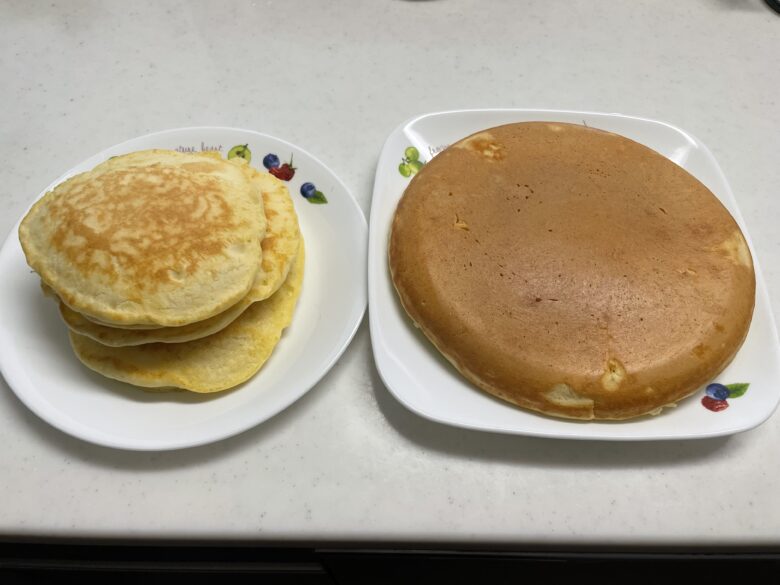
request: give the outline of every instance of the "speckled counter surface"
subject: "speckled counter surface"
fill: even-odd
[[[243,2],[3,2],[0,6],[0,203],[0,236],[5,237],[30,201],[57,175],[103,148],[149,131],[191,125],[223,125],[255,129],[302,145],[340,175],[368,215],[375,164],[384,139],[402,120],[427,111],[482,107],[529,107],[619,112],[667,121],[693,133],[712,149],[732,186],[762,265],[775,312],[780,311],[780,164],[780,67],[780,19],[759,0],[495,1],[462,0],[290,1]],[[599,545],[780,547],[780,417],[776,415],[755,430],[727,438],[681,442],[614,443],[543,440],[458,430],[421,419],[396,402],[379,380],[373,363],[367,326],[364,322],[351,346],[328,376],[300,401],[269,422],[227,441],[179,452],[133,453],[92,446],[56,431],[27,410],[0,380],[0,535],[6,538],[43,537],[218,539],[275,542],[374,542],[528,546]]]

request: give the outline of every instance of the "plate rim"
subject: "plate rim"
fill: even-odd
[[[171,451],[197,447],[221,441],[243,433],[268,421],[280,414],[312,390],[331,370],[351,344],[366,314],[368,303],[366,279],[362,278],[355,290],[359,293],[352,305],[357,307],[341,344],[327,356],[323,366],[318,373],[309,375],[298,392],[291,392],[288,398],[280,402],[281,406],[259,420],[251,421],[194,439],[161,442],[114,440],[91,433],[92,429],[88,427],[81,428],[83,424],[69,416],[52,417],[51,406],[43,400],[34,384],[21,367],[9,367],[8,360],[0,356],[0,374],[15,397],[41,420],[62,432],[85,442],[100,446],[130,451],[145,452]],[[245,128],[209,125],[169,128],[140,135],[107,147],[73,165],[33,197],[11,229],[0,247],[0,258],[5,255],[12,256],[14,245],[18,245],[18,229],[23,218],[36,202],[54,187],[75,173],[74,169],[87,165],[94,165],[110,151],[124,147],[134,142],[182,132],[212,132],[227,131],[253,135],[276,142],[302,152],[329,174],[347,195],[346,203],[356,214],[357,235],[363,244],[358,250],[358,255],[365,261],[356,263],[367,273],[368,227],[367,219],[353,193],[334,171],[306,149],[284,139],[268,134]],[[33,391],[18,391],[18,387],[30,387]]]
[[[406,408],[424,419],[453,427],[479,431],[558,440],[614,441],[629,442],[707,439],[736,434],[752,430],[767,421],[777,410],[780,405],[780,391],[776,393],[773,406],[745,425],[730,425],[713,431],[682,434],[640,434],[633,436],[624,436],[565,434],[514,428],[496,427],[489,428],[481,425],[455,420],[412,404],[389,383],[386,361],[398,358],[386,351],[378,316],[379,308],[375,306],[382,265],[377,256],[375,248],[382,245],[374,231],[379,231],[379,213],[373,203],[377,193],[381,188],[388,170],[381,166],[392,140],[407,127],[421,120],[437,116],[453,116],[484,113],[509,114],[529,114],[533,113],[593,116],[631,120],[665,127],[683,136],[700,148],[724,185],[733,210],[729,210],[742,231],[751,251],[756,277],[756,296],[760,294],[769,318],[770,333],[776,348],[780,348],[780,339],[762,270],[736,198],[722,169],[707,145],[691,133],[665,121],[613,112],[540,108],[469,108],[428,112],[409,117],[394,128],[385,139],[378,159],[373,188],[369,222],[368,261],[368,300],[369,328],[373,356],[380,379],[391,395]],[[532,413],[544,418],[550,418],[552,422],[572,422],[576,425],[591,422],[549,417],[543,414]],[[627,422],[617,421],[618,424],[631,424]]]

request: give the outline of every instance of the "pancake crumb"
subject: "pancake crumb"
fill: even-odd
[[[455,218],[454,227],[465,231],[470,231],[468,224],[464,221],[456,214]]]
[[[622,364],[616,358],[612,358],[607,361],[606,370],[601,379],[601,384],[604,389],[610,391],[617,391],[626,377],[626,371]]]
[[[496,142],[494,136],[486,131],[475,135],[470,138],[455,145],[455,148],[463,148],[477,153],[489,160],[501,160],[505,158],[505,148],[500,143]]]
[[[592,410],[594,405],[594,401],[577,393],[571,386],[565,383],[557,383],[549,391],[544,394],[545,399],[554,404],[561,406],[589,409]]]

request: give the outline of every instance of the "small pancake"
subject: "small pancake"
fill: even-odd
[[[262,201],[247,174],[230,163],[198,155],[151,149],[112,158],[89,171],[66,180],[35,203],[20,225],[19,235],[28,263],[68,306],[90,318],[109,324],[137,326],[178,326],[208,318],[223,311],[245,297],[254,283],[265,229]]]
[[[60,301],[59,308],[61,316],[70,330],[107,346],[116,347],[134,346],[150,343],[178,343],[190,341],[211,335],[223,329],[241,315],[252,303],[245,298],[221,313],[204,320],[177,327],[164,327],[152,329],[130,329],[118,328],[99,324],[89,320]]]
[[[274,294],[284,281],[298,251],[301,237],[296,211],[288,190],[283,182],[270,174],[249,167],[252,180],[262,194],[268,226],[268,234],[262,241],[262,260],[258,276],[249,295],[253,302],[263,300]]]
[[[60,312],[68,327],[76,333],[87,336],[104,345],[119,347],[158,342],[179,343],[201,338],[221,330],[242,314],[251,304],[269,298],[284,282],[299,247],[300,235],[294,204],[284,183],[267,173],[261,173],[249,167],[245,167],[257,189],[262,193],[267,226],[262,244],[262,257],[259,262],[260,266],[250,293],[228,309],[208,319],[177,327],[167,327],[143,330],[118,328],[95,323],[60,302]]]
[[[283,331],[290,323],[302,285],[304,266],[304,250],[302,239],[295,262],[285,282],[275,294],[263,301],[252,304],[242,315],[221,331],[198,340],[173,344],[155,343],[129,347],[107,347],[87,337],[70,332],[71,344],[78,358],[88,367],[105,376],[142,387],[158,388],[173,387],[200,393],[218,392],[236,386],[253,376],[265,363],[280,339]]]
[[[658,412],[684,398],[717,375],[733,358],[747,334],[754,306],[755,278],[749,249],[738,225],[716,197],[698,180],[662,155],[625,137],[583,126],[535,121],[492,128],[459,141],[435,157],[412,179],[396,210],[389,242],[389,267],[400,301],[412,320],[448,360],[476,386],[504,400],[549,415],[580,419],[624,419]]]
[[[286,184],[269,173],[260,171],[250,166],[245,158],[235,157],[227,161],[245,171],[253,185],[262,196],[265,216],[267,221],[267,232],[262,241],[262,260],[252,288],[248,296],[253,302],[262,300],[272,295],[283,283],[299,248],[300,232],[297,214]],[[201,154],[221,160],[221,155],[213,150]]]

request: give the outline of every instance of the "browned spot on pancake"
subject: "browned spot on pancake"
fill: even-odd
[[[267,251],[272,249],[276,242],[277,238],[274,236],[267,236],[262,240],[261,244],[263,251]]]
[[[725,328],[719,323],[715,323],[714,326],[715,330],[719,332],[724,332],[725,330]]]
[[[703,359],[707,354],[709,348],[706,344],[700,343],[693,348],[692,353],[697,357]]]
[[[68,198],[59,198],[52,202],[53,213],[63,218],[52,237],[52,245],[62,253],[75,268],[85,274],[94,273],[102,274],[112,283],[120,272],[153,292],[158,284],[172,281],[170,269],[179,274],[193,274],[203,258],[229,254],[243,243],[226,241],[218,234],[227,233],[242,224],[236,217],[221,192],[216,178],[191,174],[180,169],[155,167],[141,175],[132,169],[116,170],[94,178]],[[146,191],[155,193],[155,197],[143,197]],[[189,165],[211,166],[207,163],[185,163]],[[137,193],[139,197],[128,197],[127,193]]]

